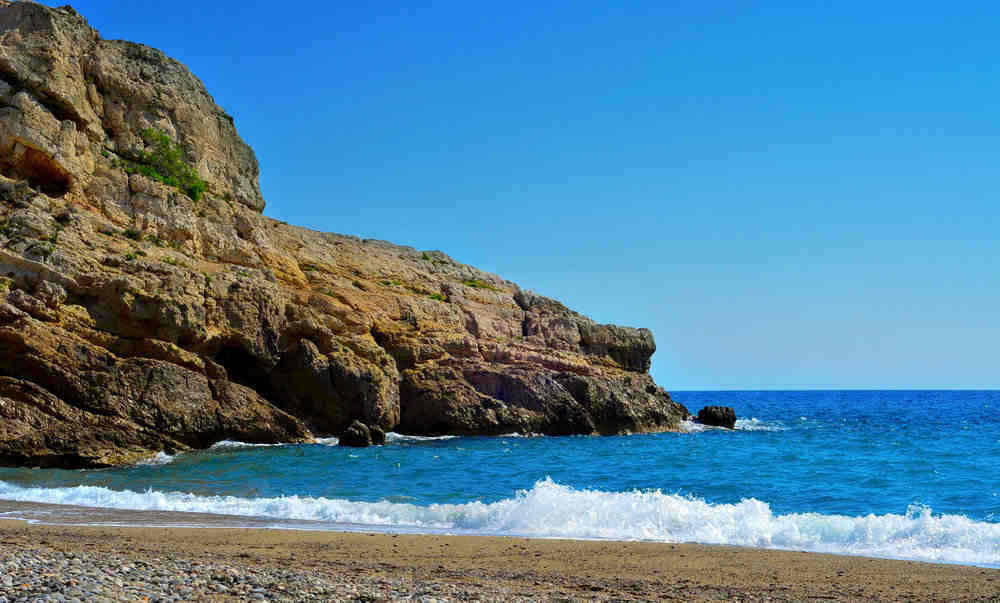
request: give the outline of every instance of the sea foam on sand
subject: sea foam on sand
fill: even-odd
[[[424,506],[392,501],[366,502],[299,496],[248,498],[228,496],[204,496],[175,492],[114,490],[90,486],[55,488],[23,487],[0,481],[0,499],[120,509],[175,511],[328,522],[333,530],[340,525],[375,529],[559,538],[663,541],[746,546],[1000,567],[1000,524],[974,521],[961,515],[934,515],[928,507],[913,505],[903,514],[851,516],[810,513],[774,514],[767,503],[751,498],[732,504],[716,504],[694,497],[651,491],[612,492],[568,487],[546,479],[512,497],[491,503],[435,504]]]

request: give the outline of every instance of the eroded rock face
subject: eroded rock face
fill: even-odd
[[[174,362],[145,358],[123,359],[54,325],[43,323],[6,305],[0,323],[0,365],[8,376],[0,377],[0,460],[6,464],[70,467],[91,467],[133,462],[156,451],[174,452],[194,448],[202,448],[226,438],[258,442],[304,441],[312,436],[301,421],[276,408],[252,390],[224,380],[214,379]]]
[[[47,195],[58,197],[72,190],[99,193],[116,184],[106,170],[116,159],[132,157],[144,146],[142,131],[151,127],[163,131],[180,144],[189,160],[219,197],[228,198],[259,211],[265,206],[258,185],[259,168],[254,153],[237,135],[233,119],[217,106],[200,81],[181,64],[155,49],[131,42],[103,40],[70,6],[54,9],[33,2],[0,2],[0,156],[0,172],[9,177],[26,179]]]
[[[123,463],[151,453],[201,447],[223,438],[263,442],[306,440],[313,434],[344,435],[352,424],[363,424],[373,437],[390,430],[416,434],[615,433],[670,430],[689,414],[646,374],[656,345],[649,330],[600,325],[552,300],[521,289],[514,283],[456,262],[445,254],[293,227],[263,216],[255,158],[198,81],[181,65],[149,47],[103,40],[71,9],[0,0],[0,417],[0,463],[78,467]],[[151,126],[167,133],[210,186],[201,200],[140,174],[126,174],[119,162],[142,149],[141,131]]]

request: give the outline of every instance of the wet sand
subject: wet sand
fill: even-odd
[[[0,559],[17,551],[133,560],[153,566],[171,561],[236,568],[240,571],[292,570],[334,582],[348,579],[366,597],[397,599],[413,595],[446,599],[511,600],[515,599],[714,600],[722,599],[767,600],[1000,600],[1000,570],[974,567],[730,547],[630,542],[547,540],[498,537],[354,533],[234,528],[206,528],[90,527],[30,524],[22,521],[0,520]],[[295,600],[313,595],[304,591],[298,594],[286,585],[284,590],[264,593],[267,598]],[[194,590],[190,599],[234,600],[248,597]],[[26,592],[6,593],[13,601]]]

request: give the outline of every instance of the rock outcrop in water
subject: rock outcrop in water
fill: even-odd
[[[699,410],[697,417],[698,422],[705,425],[721,427],[731,429],[735,428],[736,417],[735,412],[731,407],[721,406],[708,406]]]
[[[554,301],[520,289],[516,284],[457,262],[445,254],[298,228],[263,216],[256,157],[195,75],[157,50],[129,42],[103,40],[74,9],[0,0],[0,276],[0,460],[1,464],[82,467],[127,463],[161,450],[176,452],[227,438],[256,442],[304,441],[316,434],[342,434],[353,422],[412,434],[613,433],[670,430],[689,414],[647,375],[655,344],[649,330],[597,324]],[[204,195],[178,189],[149,171],[150,132],[166,133],[204,182]]]

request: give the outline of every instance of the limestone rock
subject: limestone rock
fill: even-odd
[[[237,135],[233,119],[217,106],[200,81],[181,64],[155,49],[131,42],[103,40],[70,6],[54,9],[30,2],[4,2],[0,2],[0,156],[0,173],[27,180],[43,193],[57,198],[71,191],[85,191],[113,162],[113,158],[133,156],[143,145],[142,131],[153,126],[180,143],[189,161],[216,194],[260,211],[265,205],[258,186],[259,168],[253,152]]]
[[[368,433],[361,440],[379,442],[389,430],[415,434],[497,434],[515,431],[554,434],[604,434],[672,430],[689,414],[647,375],[656,346],[649,330],[598,324],[559,303],[434,251],[421,251],[384,242],[297,228],[263,216],[256,158],[196,77],[176,61],[140,44],[103,40],[73,8],[0,0],[0,464],[84,467],[124,463],[158,452],[203,447],[224,438],[256,442],[304,441],[316,434]],[[150,127],[167,134],[208,187],[200,199],[126,167],[148,149],[142,133]]]
[[[131,462],[157,451],[173,452],[202,447],[226,438],[255,442],[303,441],[312,436],[302,422],[273,407],[252,390],[223,381],[214,381],[174,363],[142,358],[121,360],[75,336],[25,316],[0,328],[0,364],[9,375],[0,379],[0,460],[7,464],[70,467],[96,467]]]
[[[719,406],[708,406],[703,408],[698,412],[697,419],[699,423],[706,425],[724,427],[730,429],[735,428],[736,416],[734,411],[731,407]]]

